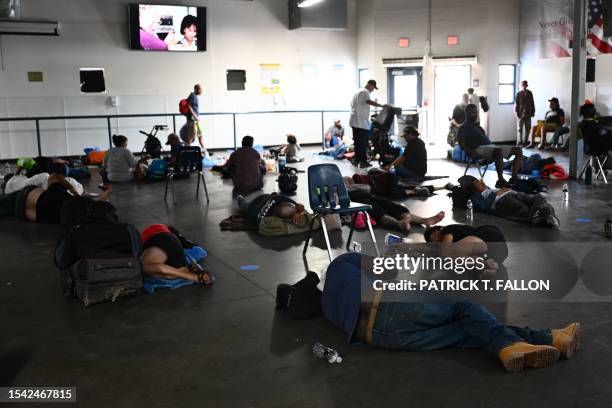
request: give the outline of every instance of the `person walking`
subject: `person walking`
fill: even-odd
[[[362,168],[366,168],[371,166],[368,161],[367,152],[369,139],[370,119],[370,106],[382,108],[385,106],[371,100],[371,93],[377,88],[377,84],[375,80],[369,80],[363,89],[359,91],[353,96],[351,104],[351,114],[349,123],[352,129],[354,143],[355,157],[353,164]]]

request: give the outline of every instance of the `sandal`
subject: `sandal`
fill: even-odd
[[[212,285],[215,281],[215,279],[208,270],[203,270],[201,271],[196,272],[197,280],[198,283],[203,286],[208,286]],[[209,278],[207,283],[205,276],[206,274]]]

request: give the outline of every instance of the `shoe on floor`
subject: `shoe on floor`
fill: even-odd
[[[580,337],[581,327],[580,323],[573,323],[562,329],[552,329],[553,347],[558,349],[562,358],[567,359],[572,358],[574,354],[580,347]]]
[[[525,367],[538,368],[544,368],[549,367],[558,361],[561,352],[555,347],[543,345],[534,345],[523,342],[518,342],[502,349],[499,354],[500,359],[505,368],[509,372],[518,372],[523,371]]]

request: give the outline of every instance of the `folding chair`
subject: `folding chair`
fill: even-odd
[[[471,158],[468,162],[464,172],[464,176],[466,175],[471,166],[475,165],[477,169],[480,176],[481,181],[482,180],[486,174],[487,171],[489,166],[494,162],[491,160],[480,158]]]
[[[596,172],[594,180],[597,181],[601,175],[605,184],[608,184],[607,175],[607,171],[604,167],[608,159],[608,152],[591,152],[586,142],[584,146],[585,160],[585,164],[582,169],[578,178],[578,180],[582,179],[582,178],[586,171],[589,166],[593,166],[593,162],[596,164],[595,168]]]
[[[204,187],[207,203],[210,202],[206,183],[203,172],[202,156],[201,149],[196,146],[184,146],[179,149],[176,156],[176,161],[174,167],[169,167],[166,174],[166,182],[164,200],[167,201],[168,187],[169,185],[172,192],[173,204],[176,205],[176,201],[174,187],[174,178],[177,176],[187,176],[193,173],[197,173],[198,178],[196,192],[196,198],[199,198],[200,180]]]
[[[321,164],[308,167],[308,186],[310,206],[314,215],[310,223],[307,239],[304,246],[303,255],[305,256],[308,248],[315,220],[320,219],[327,247],[328,255],[330,262],[332,261],[331,247],[323,215],[334,214],[343,215],[347,214],[351,215],[351,228],[346,247],[347,251],[349,250],[351,241],[353,235],[355,218],[352,215],[361,212],[365,213],[370,235],[373,242],[377,255],[380,256],[369,215],[367,212],[372,210],[371,205],[355,204],[351,202],[340,171],[336,164]]]

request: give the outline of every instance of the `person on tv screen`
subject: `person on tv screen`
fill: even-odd
[[[198,32],[197,18],[192,15],[186,15],[182,20],[180,28],[180,32],[183,37],[178,41],[176,45],[173,49],[184,51],[197,51],[197,36]]]
[[[163,41],[157,34],[157,30],[160,25],[161,19],[159,11],[154,6],[146,5],[140,5],[139,10],[140,36],[140,45],[143,50],[152,51],[168,51],[168,44],[173,41],[173,36],[169,33]]]

